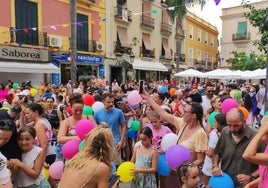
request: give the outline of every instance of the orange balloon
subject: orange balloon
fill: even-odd
[[[171,88],[169,91],[170,95],[174,95],[176,93],[176,89],[175,88]]]
[[[244,120],[248,120],[247,119],[249,115],[249,114],[248,110],[244,107],[239,107],[239,109],[243,112],[244,116]]]

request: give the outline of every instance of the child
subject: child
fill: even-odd
[[[152,131],[149,127],[145,127],[140,134],[140,137],[141,145],[136,147],[134,150],[134,153],[132,157],[131,161],[135,163],[135,168],[131,173],[136,176],[135,177],[132,182],[131,187],[134,188],[157,188],[157,185],[155,176],[156,168],[157,168],[158,152],[152,148],[152,141],[153,135]]]
[[[195,163],[189,161],[185,161],[179,166],[178,171],[179,181],[181,185],[181,188],[196,188],[199,186],[200,182],[200,174],[198,166],[194,164]]]
[[[7,160],[5,156],[0,152],[0,188],[12,188],[11,175],[11,174],[8,168],[7,167],[7,163],[6,165]],[[2,132],[0,129],[0,139],[2,135]]]
[[[18,133],[18,142],[20,149],[21,147],[22,155],[22,161],[21,161],[17,159],[11,159],[11,163],[12,161],[19,169],[19,171],[16,178],[17,178],[17,186],[19,187],[32,188],[40,188],[38,187],[46,188],[50,188],[49,184],[45,178],[45,176],[42,171],[42,168],[44,164],[47,151],[46,152],[46,147],[43,149],[39,147],[34,145],[34,143],[36,136],[36,132],[34,128],[30,126],[26,126],[21,128]]]

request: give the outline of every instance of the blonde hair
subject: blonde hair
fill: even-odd
[[[114,143],[113,140],[113,135],[108,126],[106,123],[102,123],[102,124],[92,130],[88,136],[86,137],[84,145],[81,151],[73,158],[69,161],[66,167],[69,168],[76,169],[80,169],[84,167],[89,161],[96,160],[100,162],[102,162],[109,166],[111,169],[111,157],[110,157],[113,150]]]

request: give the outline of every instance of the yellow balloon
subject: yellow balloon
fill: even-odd
[[[43,167],[42,171],[43,171],[44,174],[46,179],[50,178],[49,177],[49,170],[48,169]]]
[[[30,90],[30,94],[34,96],[36,95],[38,91],[37,90],[36,88],[31,88]]]
[[[66,92],[64,92],[61,94],[65,97],[66,96]]]
[[[6,106],[7,107],[4,107],[0,108],[2,110],[8,110],[6,111],[10,110],[10,108]]]
[[[135,164],[132,162],[123,162],[118,168],[116,173],[118,173],[116,174],[120,177],[120,181],[124,182],[128,182],[132,180],[134,177],[134,176],[130,174],[131,170],[133,170],[135,168]]]

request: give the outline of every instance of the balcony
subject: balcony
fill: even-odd
[[[181,40],[185,38],[185,30],[177,30],[175,36],[176,39],[181,39]]]
[[[96,52],[97,48],[96,41],[92,40],[86,40],[81,38],[77,38],[77,50],[79,51],[92,52]]]
[[[161,31],[160,29],[161,34],[168,36],[172,34],[172,26],[169,24],[162,22],[161,23]]]
[[[76,2],[81,3],[87,4],[91,5],[95,3],[95,0],[79,0]]]
[[[129,10],[123,7],[123,5],[118,5],[114,7],[114,16],[115,20],[126,23],[131,23],[132,21],[132,11]]]
[[[161,0],[161,6],[167,8],[168,6],[167,1],[165,0]]]
[[[155,20],[152,18],[148,16],[143,15],[140,17],[141,21],[140,23],[141,27],[142,27],[146,29],[153,30],[154,28]]]
[[[131,55],[132,53],[132,48],[130,47],[125,47],[121,46],[120,41],[115,41],[114,44],[114,54],[120,54],[118,53],[122,54],[126,54]]]
[[[232,34],[232,41],[235,42],[246,42],[250,41],[251,36],[250,38],[250,32],[248,32],[244,34],[240,34],[238,33]]]

